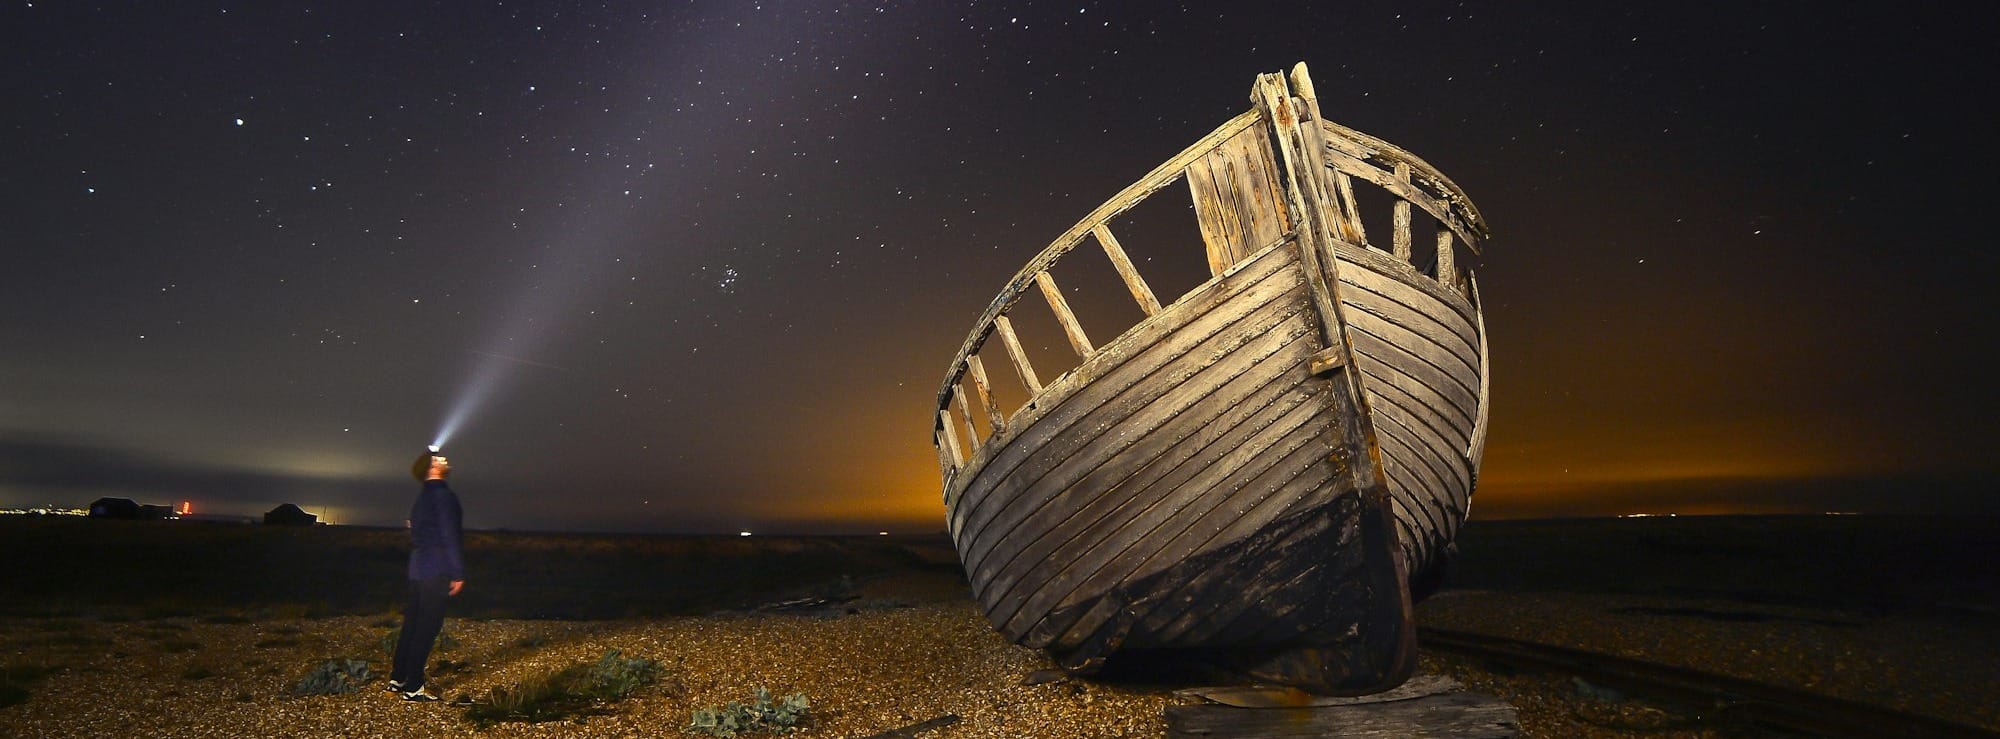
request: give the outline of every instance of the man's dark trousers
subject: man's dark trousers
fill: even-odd
[[[401,685],[404,692],[412,692],[423,688],[425,680],[424,672],[431,649],[442,628],[450,584],[448,577],[441,576],[409,581],[409,593],[404,612],[401,633],[394,653],[391,680]]]

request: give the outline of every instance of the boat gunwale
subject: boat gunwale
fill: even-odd
[[[1152,195],[1186,177],[1191,165],[1265,119],[1255,106],[1222,124],[1095,208],[1023,266],[984,310],[952,361],[936,396],[937,415],[933,421],[932,445],[944,448],[939,437],[947,431],[945,417],[974,356],[995,333],[996,324],[1037,282],[1037,278],[1083,242],[1083,238]],[[1418,206],[1457,235],[1477,255],[1479,239],[1489,235],[1482,216],[1458,186],[1422,158],[1381,139],[1324,119],[1319,120],[1326,151],[1320,163],[1338,172],[1349,172],[1382,187],[1379,172],[1349,171],[1342,158],[1368,169],[1381,167],[1370,159],[1409,164],[1413,177],[1402,186],[1413,192],[1389,191]],[[1481,319],[1477,298],[1446,286],[1411,265],[1375,247],[1335,237],[1331,239],[1337,261],[1364,261],[1369,269],[1439,299],[1471,324]],[[1005,416],[1002,427],[982,441],[974,434],[966,440],[965,459],[949,454],[950,464],[941,467],[946,480],[944,499],[948,506],[954,502],[951,492],[964,469],[992,445],[993,439],[1017,428],[1014,418],[1023,410],[1041,405],[1054,386],[1046,386],[1031,392],[1019,409],[994,416]],[[1224,272],[1176,297],[1174,304],[1201,291],[1229,272]],[[1155,314],[1126,329],[1125,334],[1156,318]],[[1297,236],[1295,227],[1272,244]],[[1421,183],[1437,193],[1414,191]],[[1092,357],[1106,347],[1098,347],[1090,353]]]
[[[1075,368],[1050,382],[1007,418],[1003,429],[979,443],[946,482],[947,524],[951,523],[965,489],[991,461],[1021,435],[1099,377],[1099,373],[1084,370],[1093,364],[1108,362],[1115,348],[1122,350],[1142,328],[1159,322],[1186,304],[1205,299],[1210,291],[1254,267],[1259,267],[1267,252],[1285,247],[1295,241],[1295,233],[1288,232],[1218,275],[1191,289],[1173,302],[1163,307],[1159,314],[1146,318],[1103,346]],[[962,532],[952,526],[951,531],[955,541]],[[1272,272],[1282,271],[1283,267],[1277,267]],[[974,470],[973,474],[964,474],[966,470]]]

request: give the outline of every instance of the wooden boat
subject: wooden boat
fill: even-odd
[[[1457,249],[1476,250],[1487,231],[1478,212],[1455,184],[1428,164],[1394,145],[1323,119],[1303,62],[1290,73],[1258,76],[1252,106],[1101,205],[1026,264],[990,304],[953,360],[940,390],[935,427],[949,529],[977,597],[993,626],[1018,643],[1047,650],[1068,670],[1091,672],[1117,651],[1187,649],[1260,680],[1331,694],[1359,694],[1394,688],[1415,664],[1411,605],[1446,566],[1477,477],[1489,416],[1486,336],[1475,283],[1459,270]],[[1114,218],[1185,180],[1213,277],[1162,305],[1111,230]],[[1093,344],[1050,272],[1088,238],[1097,242],[1145,317],[1102,346]],[[1044,385],[1011,318],[1037,290],[1077,358],[1076,366]],[[1391,211],[1387,248],[1369,239],[1355,193],[1371,187]],[[1001,362],[1021,383],[1026,401],[1004,408],[987,371]],[[1412,215],[1436,225],[1434,247],[1412,240]]]

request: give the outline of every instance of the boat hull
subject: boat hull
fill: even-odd
[[[1406,658],[1397,653],[1407,635],[1399,544],[1387,510],[1355,491],[1333,451],[1343,442],[1333,384],[1310,371],[1311,359],[1325,348],[1295,240],[1289,238],[1244,261],[1098,352],[1016,417],[1009,437],[995,439],[962,471],[950,521],[959,552],[987,615],[1005,635],[1025,645],[1047,649],[1069,668],[1090,669],[1118,649],[1226,647],[1293,673],[1311,672],[1310,684],[1321,692],[1358,692],[1395,679]],[[1288,660],[1279,654],[1318,647],[1369,654],[1366,660]],[[1384,522],[1373,538],[1361,534],[1369,522]],[[1277,668],[1243,666],[1255,675]]]
[[[1454,184],[1427,164],[1392,145],[1322,120],[1302,64],[1287,86],[1279,74],[1259,76],[1249,112],[1228,122],[1107,201],[1027,264],[988,307],[946,374],[935,425],[949,529],[984,614],[1010,640],[1046,650],[1068,669],[1091,672],[1123,652],[1169,650],[1216,659],[1250,677],[1326,694],[1364,694],[1395,687],[1414,669],[1413,602],[1435,585],[1455,553],[1451,542],[1466,514],[1484,445],[1488,388],[1486,338],[1474,282],[1454,266],[1459,245],[1476,252],[1485,224]],[[1110,220],[1179,179],[1185,181],[1213,277],[1162,307],[1109,229]],[[1049,270],[1087,237],[1100,245],[1146,317],[1103,346],[1094,346]],[[1081,362],[1044,387],[1008,316],[1030,290],[1039,290]],[[1390,247],[1368,241],[1353,192],[1357,180],[1381,187],[1395,199]],[[1009,413],[996,398],[980,351],[996,336],[1028,395]],[[1437,225],[1432,267],[1417,269],[1412,226],[1417,211]],[[973,403],[986,412],[982,434]]]

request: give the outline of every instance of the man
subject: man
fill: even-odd
[[[458,595],[463,588],[462,513],[458,498],[445,482],[451,468],[447,458],[432,448],[416,459],[411,473],[424,485],[412,508],[408,522],[413,544],[407,568],[408,594],[400,637],[395,650],[388,690],[400,694],[404,700],[423,702],[435,701],[439,698],[425,689],[425,669],[432,646],[443,627],[446,598]]]

